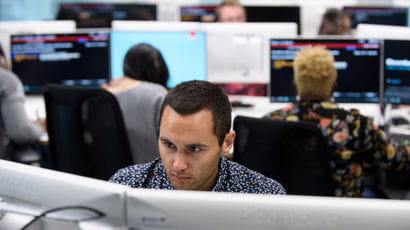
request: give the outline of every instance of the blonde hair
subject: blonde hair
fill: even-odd
[[[319,46],[310,46],[298,52],[295,58],[293,65],[294,75],[294,79],[299,96],[303,97],[304,96],[327,97],[331,96],[337,76],[337,72],[334,66],[334,57],[331,52],[323,47]]]

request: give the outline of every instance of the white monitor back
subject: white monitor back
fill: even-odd
[[[3,49],[6,57],[9,64],[11,63],[10,56],[10,34],[28,34],[51,33],[70,33],[76,31],[76,24],[74,20],[51,20],[49,21],[0,21],[0,42]]]
[[[340,229],[409,229],[410,223],[410,201],[400,200],[390,200],[354,198],[318,197],[310,196],[274,195],[207,192],[160,190],[136,189],[128,189],[127,194],[127,216],[129,227],[139,229],[169,229],[188,230],[227,229],[246,230],[251,229],[255,230],[274,229],[305,229],[317,230]]]
[[[11,216],[15,213],[19,213],[27,215],[38,215],[54,208],[63,208],[73,206],[80,206],[98,210],[106,215],[106,221],[115,226],[125,224],[125,194],[126,190],[125,186],[114,184],[104,181],[75,175],[12,162],[3,160],[0,160],[0,201],[0,212],[8,212]],[[0,229],[10,229],[7,220],[7,216],[4,218],[0,218]],[[17,220],[12,224],[20,224]]]
[[[297,23],[266,23],[201,23],[201,30],[207,32],[208,68],[208,81],[219,83],[269,83],[269,38],[293,37],[297,36]]]
[[[356,33],[358,38],[368,38],[389,39],[404,39],[409,40],[410,38],[410,27],[400,26],[379,25],[371,24],[358,24]]]
[[[198,31],[201,23],[195,22],[184,22],[162,21],[146,21],[126,20],[113,20],[112,22],[111,29],[114,31]]]

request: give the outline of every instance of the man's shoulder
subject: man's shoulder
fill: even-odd
[[[144,183],[144,181],[150,176],[148,175],[154,174],[155,169],[159,167],[160,162],[157,158],[157,160],[142,164],[138,164],[134,165],[124,168],[118,170],[109,180],[111,182],[130,186],[131,187],[142,187]]]
[[[232,161],[226,160],[228,166],[229,174],[231,178],[230,179],[231,186],[235,187],[239,190],[236,192],[253,193],[282,194],[286,194],[286,192],[282,185],[274,179],[267,177],[260,173],[250,169],[242,165]]]

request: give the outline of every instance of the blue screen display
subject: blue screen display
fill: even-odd
[[[169,88],[173,88],[179,83],[190,80],[206,80],[206,72],[207,68],[206,57],[206,36],[204,32],[199,32],[165,31],[161,32],[141,31],[113,31],[111,35],[111,75],[113,79],[124,76],[123,69],[123,60],[128,50],[133,46],[140,43],[146,43],[155,47],[160,51],[166,62],[170,75],[167,85]]]

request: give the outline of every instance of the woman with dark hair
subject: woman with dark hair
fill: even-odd
[[[159,156],[157,137],[157,132],[159,124],[159,115],[161,106],[164,98],[167,93],[166,84],[168,80],[169,74],[167,66],[159,50],[152,46],[147,44],[137,44],[130,48],[125,56],[123,65],[124,77],[112,80],[108,85],[102,85],[102,87],[114,94],[119,102],[122,111],[130,145],[134,158],[135,163],[144,163],[153,160]]]
[[[344,14],[342,10],[331,8],[333,9],[328,9],[324,14],[322,18],[322,22],[320,27],[319,30],[319,35],[346,35],[351,34],[351,21],[348,15]]]

